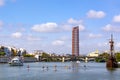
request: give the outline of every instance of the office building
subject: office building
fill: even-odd
[[[73,27],[72,32],[72,55],[75,56],[79,56],[79,26],[75,27]]]

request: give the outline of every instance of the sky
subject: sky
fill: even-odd
[[[103,51],[109,50],[109,40],[112,33],[114,37],[115,47],[115,51],[120,51],[120,36],[119,38],[120,30],[120,0],[0,0],[0,45],[7,46],[9,46],[19,48],[23,48],[27,50],[28,52],[32,52],[35,50],[42,50],[46,52],[60,54],[71,54],[72,50],[72,28],[76,26],[79,26],[79,32],[80,44],[79,42],[80,48],[80,55],[84,55],[94,51],[98,50],[101,52],[105,52]]]

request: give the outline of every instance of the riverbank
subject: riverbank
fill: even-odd
[[[8,63],[9,62],[11,58],[5,56],[1,56],[0,59],[0,63]],[[37,62],[37,59],[33,57],[25,57],[23,58],[24,62]]]

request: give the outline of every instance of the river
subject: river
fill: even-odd
[[[9,66],[9,64],[0,64],[0,80],[120,80],[120,68],[112,69],[113,70],[109,69],[108,70],[105,66],[105,63],[81,63],[65,62],[64,63],[58,62],[38,62],[34,63],[24,63],[24,66],[18,67],[20,66]]]

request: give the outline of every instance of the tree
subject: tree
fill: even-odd
[[[50,55],[44,52],[43,51],[42,55],[43,58],[47,58],[51,56]]]
[[[96,58],[96,62],[103,62],[107,61],[110,55],[110,54],[107,53],[105,52],[101,54],[97,57],[99,58]]]
[[[120,52],[118,52],[116,53],[115,54],[116,59],[119,63],[120,61]]]
[[[0,56],[4,56],[6,53],[4,51],[4,46],[1,46],[0,49]]]
[[[5,52],[0,52],[0,56],[4,56],[5,54]]]
[[[111,54],[109,54],[105,52],[101,54],[98,56],[104,58],[108,59],[110,55]]]

